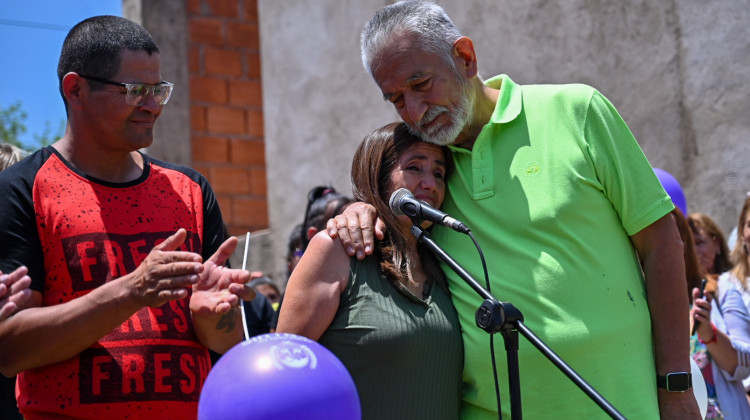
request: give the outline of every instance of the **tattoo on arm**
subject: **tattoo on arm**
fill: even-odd
[[[232,310],[220,318],[216,326],[216,330],[224,330],[225,333],[228,333],[234,330],[236,322],[235,319],[235,312],[236,311]]]

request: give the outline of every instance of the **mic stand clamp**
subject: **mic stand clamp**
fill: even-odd
[[[475,318],[477,326],[491,334],[499,332],[514,330],[517,322],[524,320],[522,313],[509,302],[501,302],[494,299],[486,299],[477,310]]]

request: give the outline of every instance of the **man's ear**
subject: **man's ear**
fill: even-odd
[[[478,75],[478,68],[476,55],[472,40],[467,37],[463,36],[454,42],[453,47],[453,52],[454,58],[457,62],[457,67],[459,71],[465,74],[467,78],[472,78]]]
[[[80,104],[81,97],[82,83],[82,78],[78,74],[73,72],[69,72],[63,77],[62,82],[62,91],[69,105],[74,107]]]

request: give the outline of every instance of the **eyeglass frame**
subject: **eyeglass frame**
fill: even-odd
[[[133,106],[142,106],[146,95],[151,95],[155,97],[155,93],[154,90],[158,87],[169,87],[168,95],[158,104],[161,106],[166,105],[171,97],[171,94],[175,84],[169,82],[163,81],[157,84],[127,83],[118,82],[93,76],[84,75],[79,73],[78,76],[88,80],[94,81],[100,83],[123,87],[127,89],[126,96],[126,104]],[[134,87],[145,87],[146,91],[142,96],[140,103],[135,104],[128,102],[128,96],[129,98]]]

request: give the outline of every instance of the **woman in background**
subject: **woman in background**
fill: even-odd
[[[697,255],[705,273],[716,277],[732,268],[730,261],[730,252],[724,234],[715,222],[705,213],[695,212],[688,217],[688,221],[695,241],[695,248]]]
[[[678,208],[673,214],[684,245],[684,252],[686,268],[686,288],[693,301],[690,313],[690,321],[691,331],[696,331],[691,338],[691,354],[695,362],[701,369],[706,385],[709,400],[706,418],[741,419],[750,419],[750,405],[747,400],[742,380],[750,375],[750,315],[742,300],[741,294],[733,284],[720,280],[717,291],[700,296],[698,282],[705,276],[694,247],[694,241],[689,224]]]

